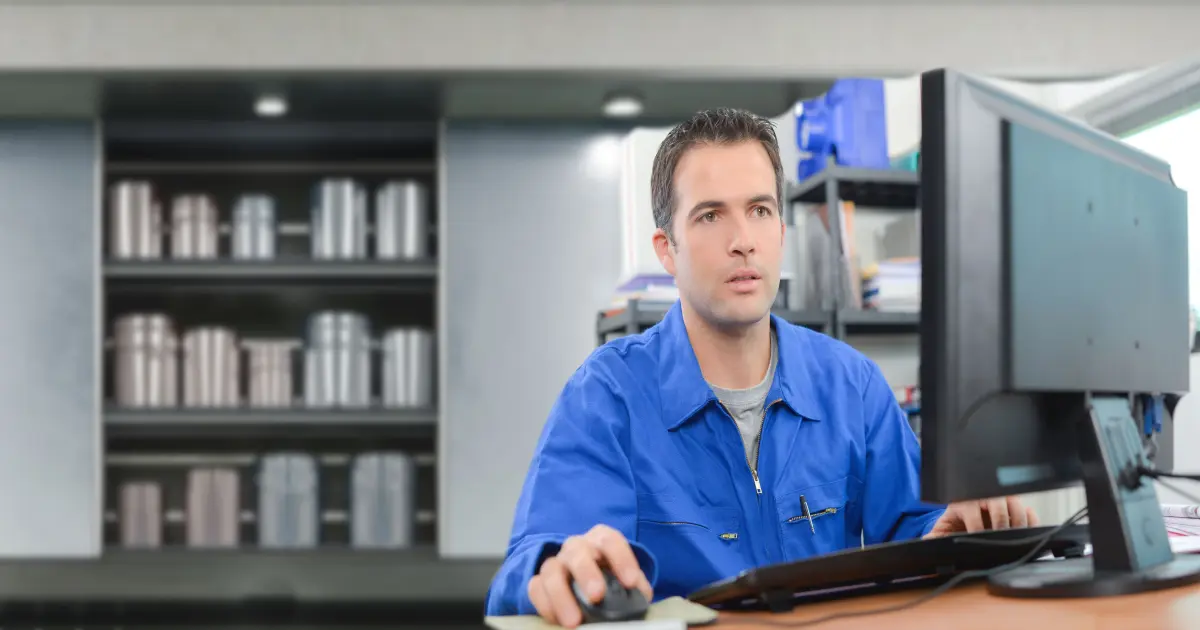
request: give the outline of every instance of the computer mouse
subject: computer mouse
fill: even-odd
[[[624,587],[611,571],[602,569],[606,587],[604,597],[595,604],[591,603],[579,582],[573,582],[572,586],[575,597],[582,612],[583,623],[631,621],[644,619],[649,609],[649,603],[643,593],[637,589]]]

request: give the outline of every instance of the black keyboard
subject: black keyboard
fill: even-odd
[[[689,595],[691,601],[719,609],[769,608],[781,612],[789,611],[797,604],[922,585],[945,580],[961,572],[992,569],[1018,560],[1034,549],[1056,526],[989,531],[970,534],[956,534],[938,538],[892,542],[845,550],[794,562],[771,565],[745,571],[736,576],[704,586]],[[1090,539],[1087,525],[1073,525],[1054,535],[1042,550],[1058,557],[1081,557]],[[1005,541],[1018,544],[986,544]]]

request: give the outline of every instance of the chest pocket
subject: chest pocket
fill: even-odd
[[[858,514],[861,483],[857,478],[850,476],[830,482],[809,486],[776,494],[776,505],[783,548],[789,560],[797,560],[836,551],[860,544],[858,517],[849,513]],[[809,515],[805,514],[804,503],[808,505]]]

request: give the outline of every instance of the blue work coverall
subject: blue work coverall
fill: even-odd
[[[567,538],[604,523],[625,534],[658,598],[680,595],[754,567],[798,560],[860,545],[860,534],[867,544],[920,537],[929,531],[945,509],[919,500],[919,447],[905,415],[876,364],[847,344],[771,316],[779,347],[777,369],[767,397],[755,474],[736,426],[703,378],[677,302],[661,322],[642,334],[618,339],[597,349],[570,378],[551,411],[538,442],[516,509],[507,555],[488,592],[486,615],[536,614],[527,594],[527,582]],[[800,503],[803,494],[812,515],[811,528]]]

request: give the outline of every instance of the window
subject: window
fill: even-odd
[[[1200,220],[1190,214],[1191,206],[1200,207],[1200,151],[1200,108],[1148,128],[1125,138],[1125,142],[1169,162],[1175,184],[1189,193],[1189,302],[1193,305],[1200,304]]]

